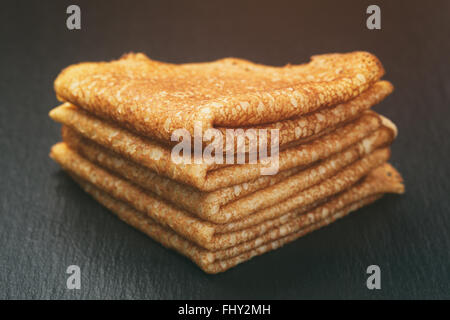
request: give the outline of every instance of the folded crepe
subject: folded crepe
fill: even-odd
[[[260,130],[263,129],[267,130],[267,138],[270,142],[271,136],[271,129],[279,129],[279,145],[281,149],[311,140],[321,135],[331,131],[341,124],[350,121],[359,116],[363,111],[372,107],[381,101],[391,93],[393,89],[392,84],[387,81],[378,81],[360,95],[351,100],[335,106],[321,109],[303,116],[271,123],[260,125],[256,125],[244,128],[248,134],[250,129],[254,129],[254,133],[250,136],[256,139],[260,139]],[[236,153],[241,150],[245,152],[249,152],[249,138],[246,134],[243,141],[239,139],[233,139],[226,133],[229,128],[217,127],[223,137],[223,152],[227,152],[233,148]],[[210,141],[202,141],[205,147]],[[175,144],[175,142],[165,142],[166,145]],[[210,142],[214,144],[214,139]],[[245,149],[241,149],[243,144]]]
[[[172,161],[170,147],[156,143],[110,122],[97,118],[75,106],[66,104],[52,110],[49,115],[55,120],[73,129],[85,137],[121,155],[154,171],[159,175],[193,186],[202,191],[212,191],[258,179],[261,175],[261,168],[266,167],[263,163],[252,164],[248,163],[224,166],[215,169],[210,164],[182,163],[176,163]],[[360,117],[317,139],[280,151],[278,164],[281,171],[300,166],[306,166],[330,156],[347,148],[351,145],[362,139],[382,126],[390,128],[395,135],[396,128],[389,120],[371,111],[365,111]]]
[[[142,54],[129,54],[118,60],[107,63],[83,63],[71,66],[62,71],[55,81],[55,90],[59,99],[67,103],[51,111],[50,115],[53,119],[67,125],[100,144],[133,159],[162,175],[205,191],[211,191],[253,180],[259,177],[264,164],[226,168],[227,164],[203,163],[199,164],[173,163],[170,158],[170,152],[174,142],[170,139],[175,130],[182,129],[194,134],[196,125],[201,124],[201,134],[213,127],[222,132],[225,153],[230,148],[229,143],[238,150],[240,144],[245,143],[244,151],[248,151],[248,137],[234,145],[235,138],[226,134],[227,129],[234,128],[254,129],[253,136],[259,139],[260,129],[279,129],[278,145],[282,148],[299,145],[331,132],[339,126],[360,116],[362,112],[382,100],[392,92],[392,85],[386,81],[378,81],[385,72],[377,58],[367,52],[355,52],[346,54],[330,54],[313,57],[310,63],[295,66],[275,67],[264,66],[237,59],[225,59],[208,63],[174,65],[153,61]],[[291,154],[285,153],[282,171],[302,164],[294,161],[304,157],[298,154],[289,162]],[[211,138],[213,144],[221,142]],[[268,140],[273,135],[268,130]],[[322,158],[330,155],[323,153]]]
[[[83,189],[125,221],[161,243],[187,256],[208,273],[221,272],[255,256],[279,247],[325,225],[379,198],[385,193],[402,193],[404,189],[400,175],[388,162],[390,154],[390,145],[398,132],[392,122],[369,109],[389,95],[394,90],[390,82],[379,80],[385,72],[377,58],[366,52],[314,56],[307,64],[270,67],[232,58],[212,62],[175,65],[154,61],[142,54],[129,54],[116,61],[73,65],[62,71],[54,83],[57,96],[64,103],[50,112],[51,117],[62,124],[63,142],[52,147],[50,156],[80,184]],[[186,131],[195,139],[199,127],[202,136],[213,128],[225,139],[200,140],[203,148],[210,142],[215,146],[214,153],[223,158],[230,150],[235,160],[242,151],[246,160],[255,154],[260,157],[257,163],[175,163],[170,155],[176,142],[172,137],[180,129]],[[261,176],[262,169],[268,166],[261,157],[261,149],[252,149],[250,139],[272,138],[272,129],[277,129],[276,142],[279,147],[276,175]],[[231,129],[243,129],[247,135],[241,140],[235,137]]]
[[[289,65],[282,67],[274,67],[256,64],[245,60],[231,58],[205,63],[194,63],[177,65],[151,60],[143,54],[127,54],[117,61],[94,63],[82,63],[70,66],[63,70],[57,78],[54,85],[57,96],[62,101],[71,103],[105,119],[109,119],[145,136],[165,142],[170,142],[172,133],[178,129],[186,129],[193,135],[195,123],[201,123],[204,130],[215,127],[240,127],[272,123],[300,116],[327,107],[335,106],[357,97],[380,79],[385,71],[376,56],[366,52],[353,52],[344,54],[329,54],[313,56],[310,62],[302,65]]]
[[[253,257],[278,248],[310,232],[327,225],[351,212],[376,200],[386,193],[402,193],[404,189],[401,178],[397,171],[389,164],[384,164],[371,172],[360,182],[344,192],[332,197],[326,202],[306,212],[297,213],[285,220],[286,222],[279,227],[270,229],[264,234],[253,239],[225,249],[214,251],[207,250],[178,234],[171,229],[157,222],[145,213],[141,212],[81,179],[75,178],[87,193],[91,194],[95,199],[113,212],[121,219],[137,229],[143,232],[166,247],[171,248],[186,256],[198,265],[203,270],[208,273],[218,273],[226,270]]]
[[[383,147],[391,143],[394,133],[391,128],[382,127],[363,139],[352,145],[347,149],[308,167],[295,167],[272,176],[262,176],[252,181],[210,192],[203,192],[159,175],[147,168],[140,165],[102,147],[91,140],[87,139],[68,127],[63,126],[63,141],[71,148],[88,160],[128,180],[153,193],[174,205],[191,213],[203,219],[217,223],[226,223],[278,203],[290,197],[311,186],[331,177],[348,165],[379,148]]]
[[[265,233],[268,227],[278,221],[271,221],[277,218],[281,220],[283,215],[294,210],[301,210],[306,207],[345,190],[357,182],[375,168],[386,162],[390,154],[389,149],[380,149],[349,165],[332,177],[321,182],[277,204],[245,216],[238,220],[232,222],[231,232],[226,224],[216,224],[199,218],[166,202],[160,197],[139,187],[133,183],[115,175],[90,162],[71,149],[64,142],[54,146],[51,151],[51,157],[56,161],[66,170],[78,177],[94,185],[114,197],[125,202],[137,210],[145,213],[154,220],[204,248],[210,250],[216,250],[231,247]]]

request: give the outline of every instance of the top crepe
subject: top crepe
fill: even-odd
[[[72,103],[103,118],[110,119],[149,137],[169,142],[173,131],[177,129],[186,129],[192,133],[195,122],[201,123],[204,130],[213,127],[233,127],[264,124],[279,121],[306,114],[322,107],[333,106],[356,97],[382,77],[384,69],[376,57],[366,52],[353,52],[344,54],[329,54],[313,56],[310,62],[302,65],[287,65],[283,67],[274,67],[256,64],[245,60],[230,58],[204,63],[196,63],[175,65],[151,60],[143,54],[128,54],[113,62],[83,63],[70,66],[61,72],[55,81],[55,88],[58,98],[63,101]]]

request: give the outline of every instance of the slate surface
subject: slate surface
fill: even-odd
[[[278,1],[266,6],[260,1],[228,3],[200,1],[175,2],[101,1],[75,1],[82,9],[82,31],[68,31],[65,26],[67,1],[2,1],[0,20],[0,298],[50,299],[95,298],[131,299],[262,298],[290,299],[303,298],[450,298],[450,160],[450,68],[449,64],[450,34],[450,2],[375,1],[382,8],[382,30],[370,31],[365,28],[367,1]],[[47,112],[57,104],[52,87],[53,79],[62,68],[77,61],[113,59],[128,51],[141,51],[156,59],[172,62],[201,61],[234,56],[274,65],[304,62],[313,54],[367,49],[379,56],[387,71],[386,78],[396,85],[395,93],[375,109],[398,124],[400,134],[393,147],[392,161],[405,177],[408,192],[403,196],[390,196],[328,227],[275,251],[256,258],[225,273],[214,276],[206,275],[184,257],[165,249],[142,234],[121,222],[80,190],[48,157],[49,147],[60,139],[60,126],[48,119]],[[72,264],[80,265],[82,273],[82,289],[75,291],[66,290],[66,267]],[[382,290],[370,291],[365,286],[367,265],[379,264],[382,274]]]

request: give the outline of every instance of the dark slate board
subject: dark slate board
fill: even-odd
[[[66,8],[72,1],[10,1],[2,3],[0,13],[0,204],[0,298],[89,298],[164,299],[235,298],[450,298],[450,182],[450,77],[449,54],[450,45],[449,2],[376,1],[382,8],[382,31],[369,31],[365,27],[367,1],[277,1],[269,5],[256,1],[237,4],[201,1],[174,2],[77,1],[82,10],[82,31],[68,31],[65,26]],[[395,93],[375,109],[398,124],[400,134],[393,147],[392,161],[405,177],[407,192],[404,196],[390,196],[332,225],[273,252],[263,255],[220,275],[206,275],[187,259],[162,247],[142,234],[121,222],[84,193],[48,157],[49,147],[60,139],[60,126],[48,119],[47,112],[57,104],[52,87],[53,79],[62,68],[77,61],[113,59],[128,51],[142,51],[157,59],[172,62],[201,61],[230,56],[242,57],[262,63],[279,65],[304,62],[313,54],[368,49],[380,58],[387,70],[386,78],[396,85]],[[66,290],[66,267],[72,264],[80,265],[82,272],[82,289],[75,291]],[[370,291],[365,287],[367,265],[379,264],[382,274],[382,290]]]

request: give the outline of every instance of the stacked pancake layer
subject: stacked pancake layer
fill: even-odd
[[[187,256],[208,273],[218,273],[260,254],[279,247],[325,225],[379,198],[386,193],[403,193],[402,179],[395,169],[387,163],[390,155],[389,147],[397,133],[395,124],[369,109],[392,92],[392,84],[379,80],[384,72],[379,60],[366,52],[315,56],[309,64],[277,68],[259,65],[236,59],[226,59],[208,63],[173,65],[153,61],[141,54],[131,54],[111,63],[84,63],[66,68],[55,81],[55,91],[64,104],[52,110],[49,116],[63,124],[63,141],[52,148],[51,157],[73,176],[83,189],[125,221],[161,243]],[[194,134],[196,123],[201,123],[204,131],[212,127],[225,134],[227,128],[262,129],[279,129],[279,171],[273,175],[260,175],[264,164],[176,163],[171,159],[171,134],[179,128]],[[245,151],[249,152],[249,141],[245,140]]]

